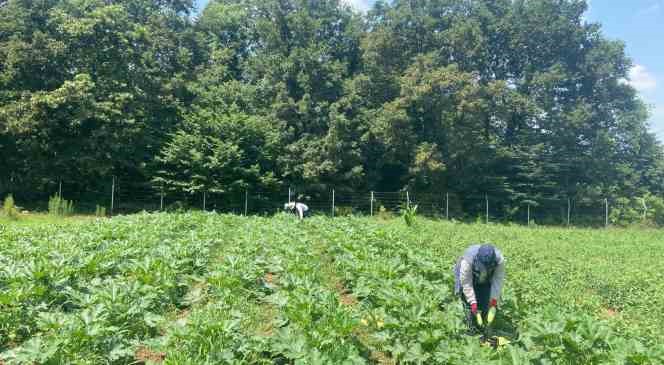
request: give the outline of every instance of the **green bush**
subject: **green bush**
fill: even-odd
[[[168,205],[167,206],[165,210],[168,212],[181,213],[183,213],[187,211],[187,205],[182,201],[178,200]]]
[[[341,217],[342,216],[351,216],[353,213],[353,208],[349,206],[336,206],[335,209],[335,216]]]
[[[416,205],[412,205],[414,206],[406,206],[408,207],[402,209],[402,215],[407,226],[411,227],[415,224],[415,220],[417,212],[418,206]]]
[[[383,205],[380,205],[377,215],[379,219],[388,220],[394,218],[394,214],[390,211],[386,209]]]
[[[74,211],[74,206],[73,201],[70,201],[63,199],[58,195],[53,195],[49,200],[48,208],[49,214],[59,216],[69,216],[73,215]]]
[[[106,215],[106,207],[104,206],[96,205],[96,209],[95,214],[97,217],[105,217]]]
[[[619,198],[612,202],[610,206],[609,221],[614,225],[623,227],[633,225],[656,226],[664,226],[664,199],[650,194],[647,194],[641,197],[627,198]]]
[[[18,209],[15,205],[15,203],[12,195],[10,194],[5,198],[3,206],[3,214],[10,219],[14,220],[18,220],[20,216],[19,213]]]

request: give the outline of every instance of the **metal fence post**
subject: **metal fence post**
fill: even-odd
[[[446,193],[446,219],[449,220],[449,193]]]
[[[160,193],[160,211],[163,211],[164,207],[164,191],[162,186]]]
[[[332,209],[331,216],[334,217],[335,213],[335,191],[336,190],[332,189]]]
[[[571,225],[570,224],[571,208],[571,200],[569,197],[567,200],[567,226]]]
[[[203,191],[203,211],[206,211],[206,191]]]
[[[609,223],[608,219],[609,207],[608,202],[608,198],[605,198],[605,227],[608,227]]]
[[[288,193],[288,203],[291,203],[291,189],[289,186]]]
[[[110,204],[110,215],[113,215],[114,209],[114,204],[115,186],[115,176],[113,176],[112,181],[111,201]]]
[[[530,203],[528,203],[527,210],[527,226],[530,226]]]
[[[406,191],[407,203],[407,209],[410,209],[410,204],[409,191]]]
[[[59,184],[58,197],[61,198],[62,198],[62,182],[63,181],[59,180]]]
[[[488,194],[485,194],[486,210],[486,222],[488,225],[489,221],[489,207]]]
[[[370,215],[373,216],[373,209],[374,197],[374,193],[375,192],[371,191],[370,210]]]
[[[245,189],[245,201],[244,212],[245,218],[248,214],[248,191],[249,190]]]

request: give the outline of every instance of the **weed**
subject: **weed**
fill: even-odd
[[[16,206],[12,195],[10,194],[4,199],[3,208],[3,214],[8,218],[11,220],[18,220],[20,217],[19,209]]]
[[[63,199],[58,195],[53,195],[49,200],[48,208],[49,214],[57,216],[69,216],[73,215],[74,211],[74,206],[73,201],[69,200]]]

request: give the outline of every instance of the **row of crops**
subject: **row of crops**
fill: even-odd
[[[664,274],[658,267],[664,256],[660,249],[664,241],[657,231],[533,229],[495,225],[466,225],[421,220],[412,228],[399,221],[364,218],[315,218],[301,222],[283,214],[272,218],[251,218],[203,213],[147,214],[81,222],[24,226],[19,224],[0,226],[0,361],[9,364],[118,364],[141,363],[186,364],[564,364],[664,364],[663,340]],[[514,339],[511,345],[495,350],[479,346],[478,338],[465,335],[461,306],[453,296],[451,268],[457,256],[468,243],[490,240],[499,246],[508,258],[508,278],[497,326]]]

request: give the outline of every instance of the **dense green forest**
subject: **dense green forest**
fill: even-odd
[[[378,2],[370,12],[361,15],[339,0],[214,0],[198,14],[189,0],[10,0],[0,4],[0,195],[51,190],[61,179],[90,188],[112,176],[190,193],[204,192],[275,191],[294,186],[303,190],[394,191],[405,188],[424,192],[456,191],[505,196],[514,201],[546,197],[658,195],[664,187],[663,148],[647,127],[648,109],[625,79],[632,64],[621,42],[604,37],[600,25],[585,21],[586,1],[574,0],[421,0]]]

